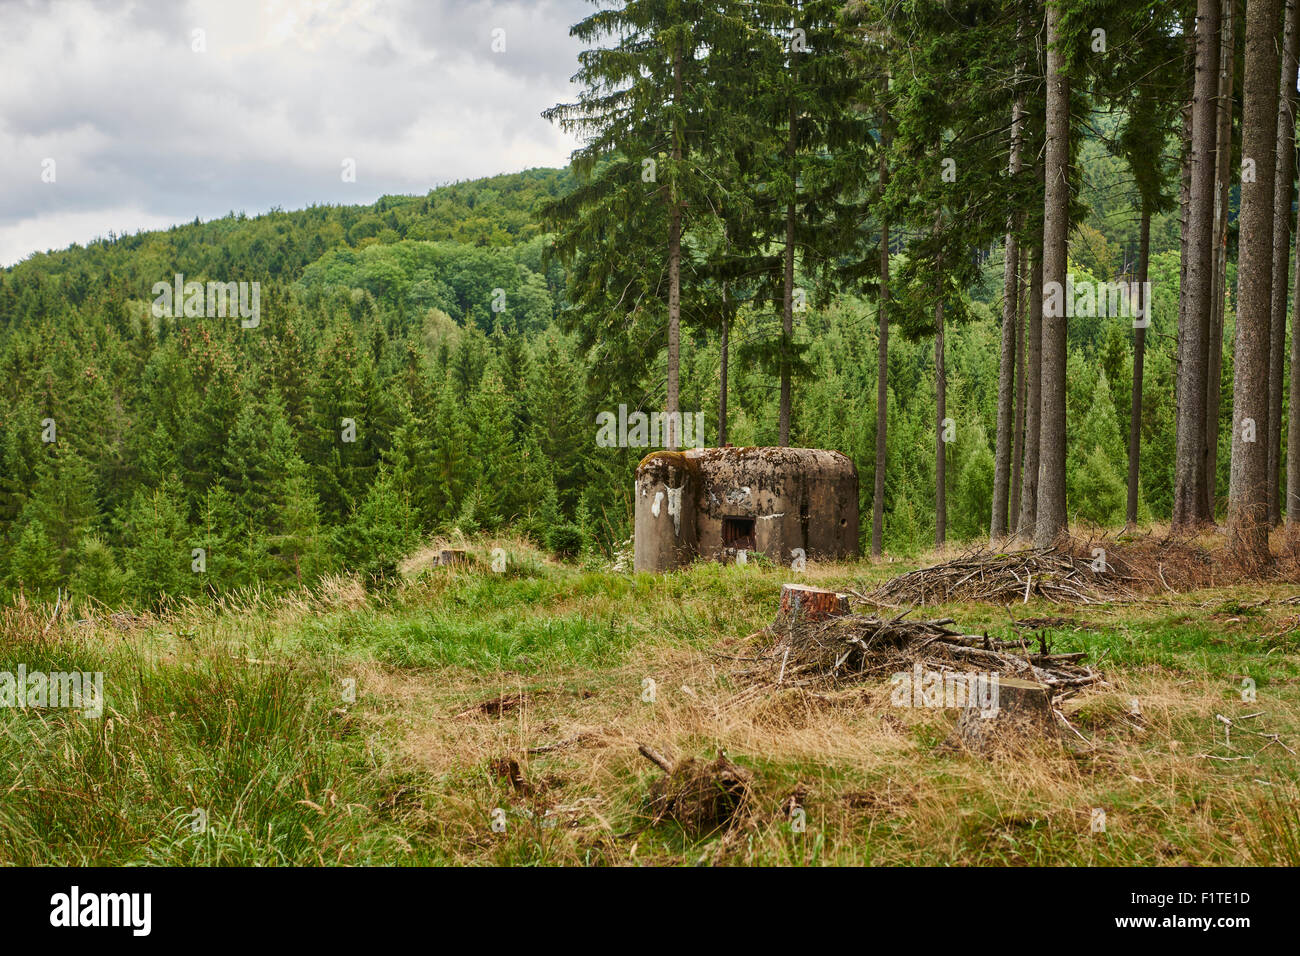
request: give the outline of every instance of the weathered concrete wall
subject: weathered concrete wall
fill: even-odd
[[[734,561],[736,545],[724,540],[724,527],[730,518],[738,528],[753,521],[753,542],[743,542],[748,550],[760,551],[779,563],[790,563],[793,549],[802,548],[809,558],[849,557],[858,554],[858,475],[851,460],[836,451],[794,448],[711,448],[653,454],[644,459],[637,470],[634,568],[647,571],[670,570],[695,558]],[[664,519],[669,490],[680,487],[680,510],[671,524]],[[654,515],[653,503],[662,492],[660,515]]]
[[[698,468],[683,452],[660,452],[645,458],[637,469],[634,516],[634,571],[660,571],[671,570],[690,562],[695,557],[697,537],[695,517],[698,482],[695,477]]]

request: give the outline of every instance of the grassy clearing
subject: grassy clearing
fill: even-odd
[[[103,671],[107,706],[100,721],[64,710],[0,709],[0,757],[8,784],[0,794],[0,862],[23,864],[1006,864],[1091,865],[1300,863],[1296,781],[1300,740],[1300,618],[1292,607],[1254,603],[1296,594],[1296,587],[1278,584],[1167,595],[1139,605],[1069,608],[1033,602],[1010,609],[1018,616],[1063,616],[1092,627],[1049,631],[1054,650],[1087,650],[1112,685],[1071,702],[1070,718],[1088,743],[1024,760],[995,762],[935,750],[953,724],[953,713],[892,708],[884,682],[816,697],[792,689],[745,706],[732,706],[744,665],[774,615],[784,568],[703,566],[656,578],[549,564],[512,542],[474,542],[475,561],[462,569],[409,566],[409,583],[384,594],[366,594],[352,581],[334,581],[312,594],[214,609],[185,607],[157,619],[79,624],[66,612],[50,623],[50,609],[8,609],[0,620],[0,669]],[[673,756],[711,756],[718,747],[756,773],[754,821],[726,837],[691,838],[670,823],[646,828],[641,803],[659,771],[636,753],[641,741]],[[858,563],[809,566],[809,584],[866,589],[913,565]],[[968,631],[1011,636],[1009,611],[995,605],[927,608],[925,616],[952,617]],[[519,693],[522,702],[495,715],[457,716],[479,701]],[[791,793],[801,793],[807,830],[795,833],[779,807]],[[491,547],[512,552],[506,574],[490,571]],[[1106,811],[1106,832],[1091,832],[1095,807]],[[1256,702],[1241,699],[1245,677],[1255,681]],[[521,777],[502,771],[505,757],[517,759]],[[1230,743],[1218,714],[1235,720]],[[506,831],[491,830],[496,809]]]

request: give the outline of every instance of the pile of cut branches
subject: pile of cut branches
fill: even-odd
[[[1055,548],[1014,552],[975,551],[954,560],[909,572],[894,578],[869,594],[852,593],[861,602],[877,606],[895,607],[975,601],[1006,604],[1024,602],[1035,596],[1061,603],[1098,604],[1131,599],[1136,596],[1131,586],[1136,580],[1126,567],[1117,567],[1114,560],[1106,557],[1088,559]],[[1103,563],[1105,570],[1093,569]]]
[[[1053,698],[1062,699],[1083,687],[1104,682],[1101,674],[1081,663],[1087,652],[1053,653],[1044,635],[1038,638],[1036,650],[1025,637],[1009,640],[990,639],[987,635],[968,635],[952,628],[953,620],[908,621],[905,614],[893,618],[859,615],[840,616],[814,623],[792,623],[779,630],[777,639],[760,668],[761,676],[776,685],[809,687],[852,681],[910,671],[917,663],[927,670],[967,673],[972,671],[995,672],[1005,678],[1013,677],[1049,685]]]

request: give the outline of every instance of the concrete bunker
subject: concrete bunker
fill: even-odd
[[[635,476],[634,563],[635,571],[667,571],[700,559],[734,562],[738,552],[761,552],[780,564],[791,564],[800,548],[806,557],[830,559],[857,556],[859,525],[858,475],[852,460],[837,451],[801,448],[723,447],[654,452],[641,461]]]

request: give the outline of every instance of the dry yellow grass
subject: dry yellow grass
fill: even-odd
[[[1300,735],[1300,607],[1284,604],[1298,589],[1282,582],[1157,595],[1128,606],[968,605],[918,609],[919,617],[952,617],[969,633],[1009,634],[1012,617],[1062,616],[1088,628],[1060,627],[1047,635],[1058,650],[1086,650],[1110,684],[1069,701],[1066,713],[1079,734],[1020,759],[991,760],[942,749],[956,712],[894,706],[884,679],[809,691],[783,687],[745,696],[749,659],[765,650],[780,584],[793,575],[784,568],[699,566],[671,575],[646,577],[544,562],[516,541],[464,541],[476,560],[463,569],[411,564],[405,584],[370,595],[354,579],[338,579],[288,597],[243,594],[216,608],[189,605],[123,625],[98,616],[85,625],[59,616],[48,635],[42,609],[7,611],[5,634],[12,642],[68,640],[80,647],[129,647],[147,672],[215,670],[227,682],[284,666],[288,689],[319,671],[325,678],[302,693],[321,697],[341,762],[313,786],[307,800],[339,834],[329,853],[311,843],[303,861],[492,864],[1153,864],[1296,863],[1287,841]],[[720,747],[754,774],[752,812],[728,834],[696,838],[667,823],[650,826],[641,810],[659,770],[637,752],[641,742],[676,758],[711,758]],[[914,565],[810,563],[800,580],[817,586],[865,590]],[[489,571],[495,546],[521,558],[513,576]],[[465,713],[505,694],[499,713]],[[1242,700],[1242,678],[1258,682],[1257,701]],[[337,694],[344,681],[355,681],[353,698]],[[1096,811],[1105,811],[1105,831],[1095,831]],[[802,809],[802,830],[788,811]]]
[[[421,805],[419,827],[456,833],[454,860],[502,863],[538,851],[518,844],[542,841],[552,862],[582,862],[596,848],[601,863],[693,862],[695,850],[664,834],[633,835],[637,803],[658,771],[636,752],[642,741],[672,756],[708,756],[718,747],[758,771],[756,815],[742,840],[718,840],[706,848],[711,862],[960,863],[1198,863],[1247,861],[1248,818],[1239,812],[1242,799],[1286,779],[1272,763],[1222,760],[1218,714],[1238,718],[1260,707],[1233,699],[1231,681],[1181,665],[1176,674],[1156,664],[1108,668],[1112,686],[1071,701],[1069,711],[1083,737],[1064,748],[1044,747],[1033,760],[994,761],[936,751],[952,723],[953,712],[893,708],[885,682],[815,695],[789,688],[736,707],[738,658],[756,650],[737,630],[703,646],[683,646],[669,636],[640,644],[619,667],[531,675],[441,671],[437,676],[381,669],[367,673],[366,683],[384,704],[367,717],[381,737],[397,741],[395,757],[430,779],[457,782]],[[1295,767],[1283,744],[1295,747],[1300,704],[1292,681],[1270,697],[1259,731],[1282,734],[1279,743],[1243,736]],[[1137,632],[1182,607],[1195,617],[1216,594],[1162,600],[1150,609],[1091,613]],[[511,755],[541,794],[523,795],[489,772],[494,760]],[[524,704],[500,716],[457,717],[473,703],[511,692],[526,693]],[[796,788],[802,789],[808,829],[796,834],[779,808]],[[573,597],[550,606],[551,613],[606,613],[601,599]],[[811,582],[834,586],[855,575],[857,566],[821,566],[808,575]],[[514,811],[550,809],[563,824],[548,834]],[[491,810],[508,809],[507,834],[490,833]],[[1268,612],[1256,624],[1283,626],[1286,614]],[[1106,832],[1091,829],[1095,808],[1106,811]],[[655,682],[655,701],[642,700],[648,678]],[[530,756],[529,749],[557,745],[556,749]],[[1130,715],[1132,698],[1139,700],[1140,716]]]

